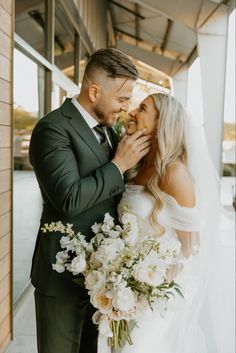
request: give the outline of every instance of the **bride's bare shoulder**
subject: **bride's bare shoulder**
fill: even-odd
[[[167,170],[166,175],[162,183],[161,189],[166,193],[174,197],[178,204],[181,206],[190,208],[196,206],[196,198],[194,184],[192,177],[187,167],[183,163],[177,162],[179,163],[173,163],[168,166]]]

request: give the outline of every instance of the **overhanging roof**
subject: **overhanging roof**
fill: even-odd
[[[180,70],[183,65],[191,63],[197,55],[197,30],[209,19],[219,6],[228,2],[219,0],[134,0],[109,0],[112,28],[109,32],[113,31],[115,40],[115,46],[134,58],[148,64],[164,73],[168,76],[173,76]]]

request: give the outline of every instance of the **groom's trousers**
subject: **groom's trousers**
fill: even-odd
[[[38,353],[97,353],[97,341],[98,331],[96,326],[92,322],[92,316],[95,310],[89,302],[89,298],[68,297],[56,296],[49,296],[42,294],[35,290],[35,300],[37,324],[37,335]]]

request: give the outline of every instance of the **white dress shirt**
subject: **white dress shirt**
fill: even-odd
[[[87,124],[94,134],[100,144],[100,137],[96,132],[94,129],[95,126],[99,125],[98,121],[88,112],[84,109],[78,101],[77,99],[78,95],[75,95],[72,99],[71,101],[78,110],[84,119]],[[104,130],[109,144],[112,149],[113,147],[111,141],[107,132],[107,129],[106,126]],[[119,170],[121,174],[121,175],[123,179],[123,174],[120,169],[118,165],[114,162],[112,161],[110,162],[114,163]]]

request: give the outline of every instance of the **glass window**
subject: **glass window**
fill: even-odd
[[[236,9],[229,15],[228,38],[227,58],[226,71],[225,100],[224,109],[224,124],[223,147],[223,153],[222,157],[223,163],[223,176],[231,177],[232,190],[233,196],[236,200],[236,192],[235,183],[234,179],[236,171],[236,138],[235,105],[235,38],[235,19]],[[228,178],[228,183],[230,182],[230,178]]]
[[[14,163],[13,186],[13,236],[14,240],[13,265],[13,299],[15,303],[29,283],[29,278],[33,251],[36,237],[38,231],[41,209],[41,198],[39,188],[34,173],[30,164],[28,155],[29,145],[32,130],[41,115],[40,110],[42,106],[41,98],[43,95],[43,70],[34,62],[17,50],[15,48],[14,53],[14,142]]]
[[[44,33],[45,23],[45,1],[36,0],[26,1],[19,0],[15,0],[15,32],[42,55],[45,56],[45,37]]]
[[[56,66],[69,78],[74,82],[74,74],[75,40],[75,31],[69,20],[61,7],[59,2],[55,2],[55,26],[54,49],[54,61]]]
[[[80,53],[79,70],[79,81],[81,84],[83,76],[84,75],[84,71],[88,61],[89,57],[89,55],[86,49],[82,43],[81,41],[80,49]]]
[[[53,82],[52,89],[52,110],[56,109],[61,106],[65,99],[68,95],[66,91],[57,84]]]

